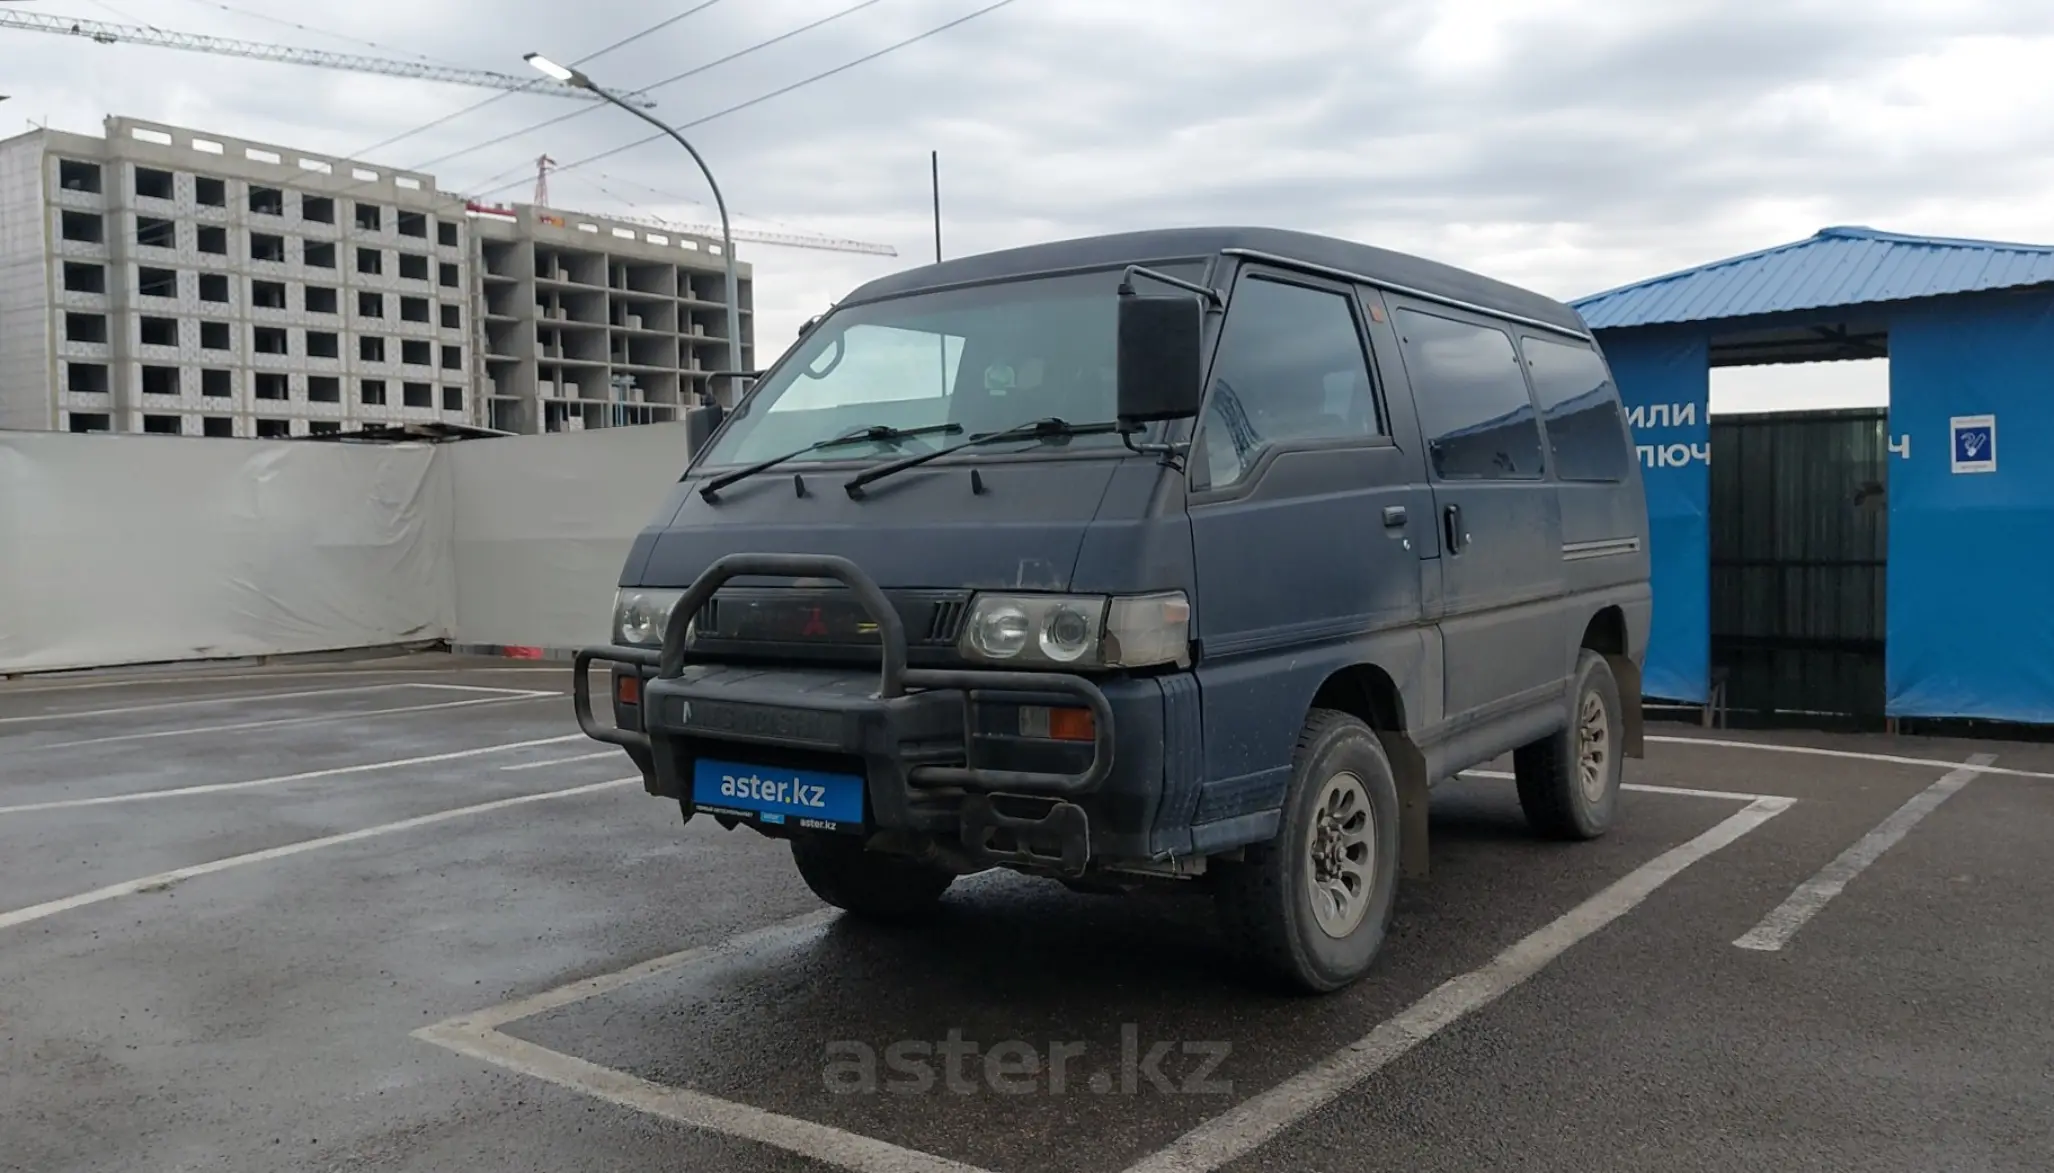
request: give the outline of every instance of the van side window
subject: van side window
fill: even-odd
[[[1240,483],[1265,449],[1274,444],[1293,440],[1369,438],[1383,433],[1362,341],[1348,295],[1252,276],[1243,280],[1232,297],[1216,359],[1201,443],[1206,456],[1210,489]]]
[[[1559,480],[1615,482],[1625,479],[1631,459],[1624,423],[1607,369],[1600,356],[1590,345],[1522,334],[1520,345],[1526,358],[1534,392],[1542,413]]]
[[[1435,474],[1442,479],[1536,479],[1542,475],[1541,438],[1536,415],[1512,340],[1501,330],[1401,308],[1395,314],[1405,361]]]

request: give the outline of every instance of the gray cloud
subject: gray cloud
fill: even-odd
[[[1878,0],[1857,12],[1818,0],[1631,4],[1593,0],[1019,0],[1005,9],[848,73],[691,131],[738,209],[812,232],[891,242],[899,260],[755,247],[743,252],[757,267],[763,333],[774,342],[855,282],[928,257],[927,151],[942,151],[947,245],[954,252],[1154,224],[1265,223],[1336,232],[1437,256],[1566,297],[1846,222],[1948,234],[2054,239],[2054,215],[2039,206],[2054,172],[2054,88],[2030,62],[2054,48],[2054,9],[1995,0]],[[137,114],[343,154],[480,100],[478,92],[144,49],[0,34],[0,72],[16,97],[0,113],[91,131],[104,113]],[[554,0],[359,0],[295,18],[446,61],[517,72],[528,49],[572,59],[688,4],[589,0],[569,19]],[[980,8],[985,0],[882,0],[865,11],[658,92],[664,117],[686,122]],[[729,0],[591,65],[596,77],[636,88],[830,13],[851,0]],[[705,221],[704,186],[680,151],[658,142],[551,180],[557,204]],[[461,191],[510,176],[503,198],[524,199],[535,155],[570,161],[641,137],[645,129],[617,111],[600,111],[436,167],[442,185]],[[568,111],[563,101],[522,94],[375,153],[385,165],[412,165]],[[312,37],[190,0],[126,0],[124,11],[167,27],[311,45]],[[26,8],[76,12],[70,0]]]

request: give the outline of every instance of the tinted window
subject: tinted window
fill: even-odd
[[[1541,441],[1534,408],[1510,337],[1501,330],[1401,308],[1396,314],[1405,362],[1436,475],[1445,479],[1537,479],[1542,473]]]
[[[1209,487],[1220,488],[1240,482],[1267,446],[1289,440],[1370,437],[1382,433],[1364,351],[1347,295],[1252,277],[1239,285],[1232,299],[1218,351],[1200,443],[1207,462]]]
[[[1558,477],[1563,480],[1590,481],[1617,481],[1625,478],[1631,457],[1614,389],[1601,357],[1587,344],[1522,335],[1521,344],[1544,419]]]

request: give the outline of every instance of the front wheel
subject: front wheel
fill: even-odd
[[[1266,974],[1302,992],[1324,993],[1348,985],[1369,969],[1381,947],[1394,910],[1399,858],[1399,806],[1395,777],[1377,735],[1359,719],[1341,712],[1314,710],[1301,733],[1277,839],[1249,848],[1245,861],[1219,865],[1214,874],[1215,903],[1226,937],[1244,956]]]
[[[1576,840],[1594,839],[1608,831],[1614,821],[1623,772],[1622,737],[1624,726],[1622,705],[1616,680],[1603,656],[1585,649],[1579,657],[1572,695],[1569,728],[1516,750],[1514,757],[1516,784],[1523,811],[1532,829],[1549,837]]]
[[[794,837],[791,841],[792,856],[805,883],[822,901],[862,918],[887,922],[906,922],[920,919],[934,912],[955,877],[953,873],[898,856],[866,851],[858,839],[818,835]]]

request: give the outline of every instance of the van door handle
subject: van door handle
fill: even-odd
[[[1460,552],[1464,545],[1461,512],[1460,506],[1455,504],[1445,505],[1443,517],[1445,545],[1451,554]]]
[[[1382,521],[1385,528],[1402,528],[1407,524],[1408,516],[1407,509],[1401,505],[1384,506],[1382,513]]]

